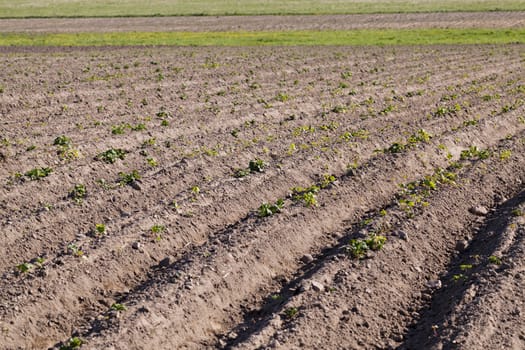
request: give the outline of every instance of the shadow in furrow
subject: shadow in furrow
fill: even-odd
[[[366,237],[364,233],[363,228],[359,223],[363,220],[374,216],[382,208],[373,208],[363,215],[357,223],[353,223],[351,227],[345,230],[345,234],[332,245],[325,248],[316,256],[314,261],[310,262],[296,270],[295,277],[290,280],[280,277],[285,281],[276,280],[282,285],[280,290],[267,296],[262,302],[260,307],[250,310],[245,310],[243,320],[238,324],[223,335],[227,335],[228,333],[237,334],[236,339],[228,339],[225,336],[226,344],[221,347],[218,343],[217,346],[225,349],[229,349],[247,340],[252,336],[267,326],[273,315],[282,313],[288,301],[295,295],[302,292],[303,282],[307,281],[315,275],[320,269],[324,267],[326,262],[335,257],[341,254],[347,254],[345,249],[351,239]],[[394,200],[386,205],[384,208],[388,208],[394,205]],[[345,225],[351,223],[344,221]]]
[[[447,326],[446,322],[449,315],[453,313],[456,307],[463,299],[469,287],[476,283],[475,277],[491,266],[488,257],[493,255],[495,251],[505,237],[504,233],[512,221],[513,216],[512,211],[525,202],[525,189],[522,187],[517,195],[503,203],[494,213],[486,217],[484,223],[466,249],[452,257],[447,269],[447,274],[442,277],[444,287],[432,295],[429,303],[417,312],[421,317],[409,326],[409,330],[405,336],[405,342],[397,349],[431,349],[437,346],[441,349],[455,349],[459,346],[453,342],[457,335],[453,333],[445,336],[444,332]],[[501,273],[508,267],[504,263],[494,268],[496,273]]]

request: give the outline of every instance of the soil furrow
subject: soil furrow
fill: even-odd
[[[111,52],[100,49],[51,51],[46,54],[7,52],[0,101],[0,176],[3,182],[0,197],[0,270],[5,288],[0,288],[0,342],[10,349],[48,347],[74,334],[86,339],[88,348],[192,347],[241,345],[256,338],[266,346],[271,325],[262,323],[280,318],[285,329],[299,318],[280,317],[301,294],[313,292],[304,286],[320,277],[333,259],[338,257],[352,229],[385,209],[397,208],[399,185],[423,178],[459,159],[461,152],[483,152],[508,137],[509,146],[490,157],[514,162],[523,127],[522,45],[509,45],[504,47],[474,46],[383,48],[327,48],[312,52],[304,48],[257,48],[252,52],[239,48],[130,48]],[[295,186],[309,186],[331,178],[338,180],[313,195],[319,206],[309,208],[289,194]],[[441,233],[433,230],[430,245],[408,242],[429,251],[428,258],[439,262],[436,274],[443,274],[443,261],[450,258],[442,250]],[[67,135],[83,157],[62,161],[53,142],[58,135]],[[39,166],[52,166],[55,172],[41,181],[19,181],[12,175]],[[95,155],[111,147],[127,149],[126,158],[110,165],[94,159]],[[234,173],[258,157],[267,163],[266,171],[235,179]],[[259,219],[258,208],[264,201],[273,204],[280,197],[286,202],[282,213]],[[119,172],[137,170],[143,177],[133,185],[108,189],[119,181]],[[89,193],[78,205],[67,194],[81,182]],[[418,318],[411,314],[387,334],[408,335],[404,327]],[[407,201],[397,224],[413,229],[403,217],[411,213]],[[299,259],[306,253],[318,258],[305,269]],[[111,133],[112,127],[128,124],[121,135]],[[107,232],[96,236],[95,225],[103,223]],[[413,313],[427,305],[417,298]],[[127,311],[116,311],[114,303],[126,305]],[[502,160],[503,178],[509,165]],[[497,177],[499,169],[484,169]],[[366,260],[376,272],[373,258]],[[275,301],[270,295],[281,290]],[[300,315],[310,312],[301,306]]]
[[[438,280],[441,271],[446,273],[446,266],[455,249],[456,242],[466,236],[475,234],[479,220],[468,211],[471,207],[482,204],[492,207],[498,197],[511,195],[522,190],[523,163],[519,154],[524,145],[511,148],[517,155],[513,162],[503,162],[496,157],[481,162],[458,178],[458,186],[444,188],[428,198],[429,205],[413,218],[402,222],[395,226],[394,235],[390,235],[382,251],[363,261],[355,262],[347,258],[325,259],[317,263],[324,264],[303,284],[306,288],[298,288],[295,295],[269,310],[267,318],[255,325],[248,337],[239,333],[241,341],[234,348],[300,347],[306,345],[318,348],[327,348],[325,344],[345,348],[375,347],[384,348],[395,348],[404,342],[404,333],[419,319],[420,314],[431,302],[435,289],[429,288],[429,281]],[[426,334],[433,334],[432,323],[426,323],[426,327],[418,330]],[[408,348],[426,347],[423,342],[415,340]],[[314,288],[313,281],[325,286],[324,292]],[[510,143],[504,139],[499,147],[506,149]],[[498,168],[498,175],[485,171],[487,169]],[[456,214],[452,217],[447,214],[452,208]],[[430,231],[443,233],[439,235],[428,235]],[[290,310],[296,310],[296,314],[290,315]],[[445,285],[450,282],[442,278]],[[341,333],[348,335],[340,338]],[[444,297],[443,303],[449,303]]]

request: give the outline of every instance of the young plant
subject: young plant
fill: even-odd
[[[16,266],[17,270],[21,273],[26,273],[28,272],[34,267],[33,264],[29,263],[30,262],[26,262],[21,264],[20,264]]]
[[[112,127],[111,133],[115,135],[120,135],[124,133],[127,126],[125,125],[117,125]]]
[[[472,146],[467,150],[463,150],[460,155],[460,160],[465,160],[469,159],[471,160],[476,159],[480,159],[481,160],[489,158],[491,154],[489,150],[486,150],[478,149],[477,146]]]
[[[300,187],[296,187],[292,188],[292,198],[296,201],[303,201],[306,207],[310,207],[317,206],[317,199],[315,194],[320,191],[320,187],[316,185],[311,186],[306,188]]]
[[[306,192],[308,193],[304,193],[302,197],[304,204],[308,207],[312,207],[317,206],[318,203],[315,194],[312,192]]]
[[[254,159],[256,160],[251,160],[249,163],[249,168],[250,172],[263,172],[266,165],[264,161],[260,159]]]
[[[363,259],[366,255],[369,250],[377,251],[382,249],[387,239],[385,236],[379,235],[375,234],[370,235],[367,239],[352,239],[346,249],[348,254],[353,258],[358,259]]]
[[[53,145],[62,146],[70,146],[71,144],[71,139],[68,137],[64,135],[63,135],[56,137],[53,143]]]
[[[330,186],[336,181],[336,177],[334,175],[328,174],[323,174],[322,181],[321,179],[320,185],[321,190]]]
[[[162,233],[165,229],[165,226],[156,224],[152,226],[150,230],[153,235],[155,236],[155,240],[159,242],[162,238]]]
[[[124,304],[118,303],[113,303],[110,308],[115,311],[126,311],[127,309],[127,308]]]
[[[146,160],[151,167],[156,167],[158,164],[157,160],[152,157],[148,157]]]
[[[194,196],[198,196],[196,195],[200,194],[200,190],[199,186],[195,185],[196,186],[192,186],[191,191],[191,192]]]
[[[250,170],[249,169],[245,169],[241,168],[239,169],[235,169],[234,174],[235,177],[237,178],[241,178],[246,176],[250,174]]]
[[[262,217],[266,217],[281,212],[281,211],[284,206],[284,200],[282,199],[278,199],[275,204],[265,203],[264,203],[259,207],[258,212],[259,216]]]
[[[394,154],[403,152],[405,150],[405,146],[403,143],[395,142],[397,143],[393,143],[391,146],[384,150],[386,152]]]
[[[86,187],[82,184],[76,184],[72,190],[70,191],[69,196],[71,198],[78,204],[82,203],[83,199],[86,197],[87,193]]]
[[[121,172],[119,174],[120,178],[120,182],[119,182],[121,186],[128,185],[132,184],[133,183],[141,178],[140,174],[135,170],[134,169],[131,173],[127,173]]]
[[[111,148],[97,155],[95,158],[97,160],[103,161],[109,164],[113,164],[114,163],[119,159],[124,160],[125,156],[127,152],[121,149],[115,149]]]
[[[106,232],[106,228],[105,224],[96,224],[95,227],[95,234],[98,236],[103,236]]]
[[[289,319],[293,318],[297,315],[299,311],[297,307],[289,307],[291,308],[287,308],[284,312],[285,316]]]
[[[353,258],[357,259],[361,259],[364,258],[368,250],[368,246],[364,240],[354,239],[353,239],[349,242],[349,246],[346,249],[348,254]]]
[[[76,244],[72,243],[67,246],[68,253],[69,252],[75,256],[80,257],[84,255],[84,253]]]
[[[28,171],[23,175],[28,176],[30,180],[40,180],[40,179],[45,177],[52,173],[54,171],[50,168],[46,167],[41,167],[43,168],[35,168]]]
[[[65,344],[61,346],[60,346],[59,350],[72,350],[80,348],[80,347],[83,343],[83,342],[80,338],[76,337],[70,338],[69,341]]]
[[[510,150],[506,149],[501,151],[500,152],[499,157],[501,161],[507,160],[511,157],[512,153]]]
[[[489,256],[488,261],[490,264],[498,265],[500,265],[502,264],[502,260],[498,257],[494,255],[490,255],[492,256]]]

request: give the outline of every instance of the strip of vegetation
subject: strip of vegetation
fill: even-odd
[[[130,46],[153,45],[184,46],[282,46],[299,45],[303,46],[316,45],[357,45],[420,45],[443,44],[496,44],[525,43],[525,28],[516,28],[512,29],[382,29],[342,31],[272,31],[250,32],[245,31],[233,32],[122,32],[100,33],[32,33],[8,33],[0,34],[0,46]]]
[[[422,1],[417,2],[405,0],[386,1],[346,0],[312,0],[290,1],[267,0],[263,1],[253,0],[242,0],[242,7],[237,0],[214,1],[210,0],[184,1],[174,1],[154,0],[150,1],[128,0],[124,1],[112,0],[93,0],[86,2],[63,0],[16,0],[0,0],[0,13],[2,18],[53,17],[102,17],[163,16],[197,15],[201,16],[234,15],[335,14],[382,13],[468,11],[507,11],[524,10],[524,3],[519,0],[456,0]]]

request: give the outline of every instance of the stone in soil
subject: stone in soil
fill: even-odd
[[[486,207],[482,206],[474,206],[469,209],[469,212],[475,215],[480,216],[484,216],[488,215],[489,211]]]
[[[301,259],[302,262],[306,264],[313,262],[314,260],[313,256],[309,254],[305,254]]]

